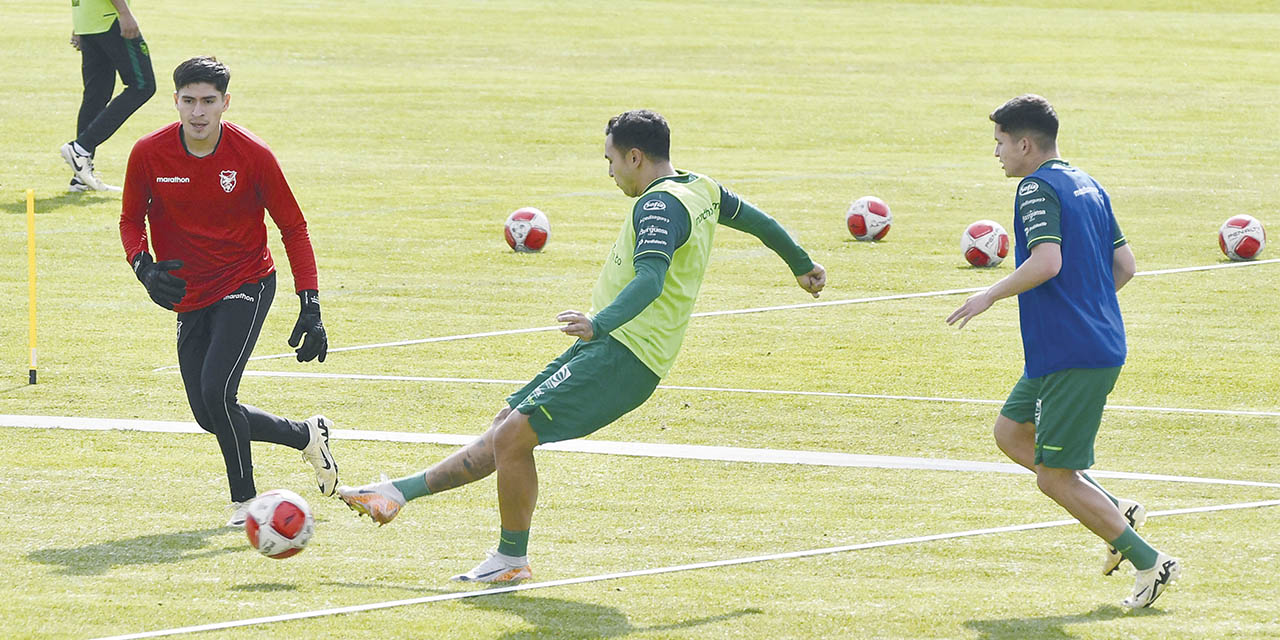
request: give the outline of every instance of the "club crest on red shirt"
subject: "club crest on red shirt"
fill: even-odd
[[[229,193],[232,192],[236,184],[236,171],[230,170],[225,170],[220,172],[220,180],[221,186],[225,192]]]

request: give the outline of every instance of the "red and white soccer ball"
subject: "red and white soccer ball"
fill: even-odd
[[[1220,227],[1218,239],[1221,250],[1226,256],[1235,261],[1250,260],[1256,258],[1264,249],[1266,242],[1265,230],[1261,222],[1252,216],[1242,214],[1231,217]]]
[[[1006,231],[999,223],[989,220],[980,220],[968,225],[962,235],[960,245],[963,254],[968,263],[977,267],[993,267],[998,265],[1008,256],[1010,244],[1009,236]]]
[[[507,244],[514,250],[518,252],[537,252],[542,250],[548,240],[550,231],[549,220],[543,212],[533,207],[523,207],[510,214],[506,221],[504,233]]]
[[[288,558],[302,551],[314,533],[314,519],[308,504],[301,496],[289,490],[279,489],[263,493],[250,502],[245,523],[245,530],[250,544],[262,554],[275,559]]]
[[[892,222],[892,215],[889,207],[882,199],[872,196],[865,196],[853,202],[846,213],[846,221],[849,231],[856,239],[864,241],[877,241],[883,239],[888,232]]]

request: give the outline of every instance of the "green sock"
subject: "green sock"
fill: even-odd
[[[512,531],[505,529],[501,529],[500,540],[498,547],[498,552],[508,556],[517,557],[521,557],[527,555],[527,547],[529,534],[529,530],[517,531]]]
[[[1118,507],[1119,503],[1117,498],[1111,494],[1094,480],[1088,473],[1082,473],[1083,478],[1102,492],[1114,504]]]
[[[392,483],[403,495],[407,502],[431,493],[426,483],[424,471],[398,479],[392,480]]]
[[[1138,570],[1146,570],[1155,566],[1158,552],[1137,534],[1131,526],[1126,526],[1124,533],[1109,543],[1132,563]]]

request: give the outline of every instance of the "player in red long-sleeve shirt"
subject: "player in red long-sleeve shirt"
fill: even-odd
[[[325,360],[328,340],[320,317],[316,264],[305,220],[272,152],[265,143],[245,129],[221,119],[230,102],[228,68],[213,57],[197,57],[181,63],[174,72],[175,100],[180,120],[140,138],[130,154],[124,189],[120,230],[126,256],[154,302],[177,313],[177,345],[180,368],[190,407],[200,427],[216,435],[226,465],[233,511],[229,525],[242,525],[248,501],[255,497],[250,441],[272,442],[298,449],[314,467],[321,493],[333,495],[338,470],[328,446],[331,421],[320,414],[303,421],[285,419],[237,401],[238,385],[275,294],[276,269],[266,243],[265,208],[281,232],[302,307],[288,344],[297,347],[297,361]],[[148,252],[147,220],[150,224],[150,243],[159,262]]]

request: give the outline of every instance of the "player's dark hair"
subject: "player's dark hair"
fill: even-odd
[[[1055,146],[1059,123],[1055,110],[1044,97],[1033,94],[1025,94],[1009,100],[990,114],[990,120],[999,125],[1003,131],[1015,136],[1028,135],[1037,139],[1039,146],[1048,148]]]
[[[667,122],[659,113],[645,109],[626,111],[610,119],[605,131],[606,135],[611,135],[614,146],[620,150],[638,149],[654,159],[668,160],[670,147],[670,130]]]
[[[197,83],[207,83],[211,84],[221,93],[225,94],[230,80],[230,70],[213,56],[202,56],[189,59],[178,65],[174,72],[173,77],[176,91],[186,86]]]

